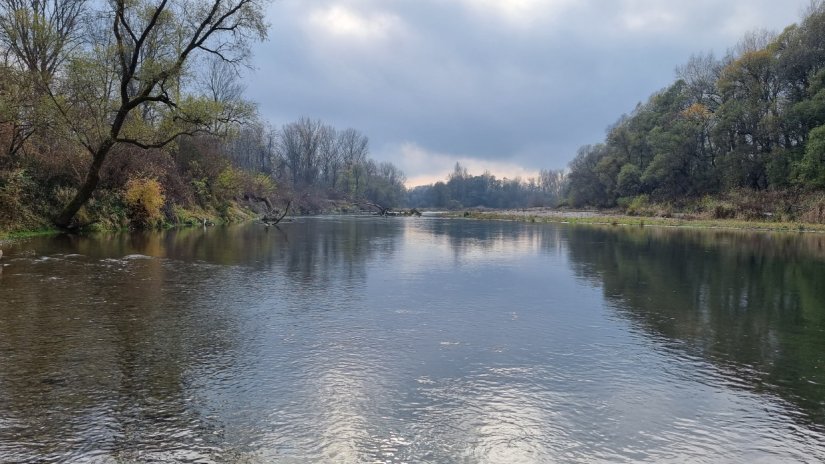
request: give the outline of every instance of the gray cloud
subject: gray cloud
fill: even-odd
[[[259,102],[262,115],[276,125],[304,116],[319,118],[340,127],[355,127],[370,136],[374,158],[396,162],[414,179],[445,175],[444,168],[460,158],[474,167],[506,170],[504,176],[565,166],[580,145],[600,141],[607,126],[655,91],[673,82],[673,70],[693,53],[713,51],[721,55],[749,30],[760,28],[779,30],[797,20],[807,0],[776,2],[772,0],[700,0],[675,2],[663,0],[315,0],[279,0],[269,8],[270,40],[255,49],[255,72],[248,76],[248,97]]]

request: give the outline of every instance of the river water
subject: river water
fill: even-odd
[[[5,246],[0,279],[0,462],[227,462],[536,463],[559,462],[825,462],[825,236],[619,227],[555,225],[414,218],[324,217],[304,219],[268,230],[258,225],[134,234],[40,238]]]

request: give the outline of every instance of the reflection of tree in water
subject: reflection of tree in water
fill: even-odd
[[[49,258],[34,256],[12,260],[0,290],[0,329],[0,424],[7,420],[0,429],[0,455],[17,462],[79,458],[92,449],[130,461],[153,457],[176,460],[175,449],[189,448],[192,456],[213,454],[209,447],[219,440],[220,426],[203,417],[191,395],[191,384],[204,366],[228,364],[215,359],[231,357],[235,334],[231,316],[203,302],[215,296],[216,277],[211,267],[197,264],[172,266],[160,259],[99,259],[51,254]],[[110,237],[101,240],[73,239],[40,240],[26,245],[41,250],[83,252],[124,256],[125,252],[146,252],[123,245]]]
[[[712,362],[724,372],[746,379],[754,390],[772,392],[798,405],[816,425],[825,427],[825,303],[825,262],[822,258],[825,238],[818,235],[763,234],[717,231],[582,227],[573,229],[568,237],[570,258],[579,275],[602,284],[607,297],[618,305],[622,313],[646,331],[678,341],[680,345]]]
[[[195,261],[225,265],[246,265],[262,267],[269,263],[273,250],[288,242],[288,236],[283,233],[263,233],[263,226],[251,225],[242,227],[187,228],[162,231],[145,231],[111,234],[102,234],[91,237],[82,237],[65,235],[38,241],[29,246],[35,247],[40,254],[49,253],[76,253],[92,258],[118,257],[137,254],[188,262]]]
[[[187,461],[202,455],[227,461],[221,436],[224,424],[209,416],[209,400],[197,398],[198,385],[230,368],[249,329],[244,309],[261,301],[277,306],[286,300],[307,302],[306,292],[325,292],[340,299],[345,291],[355,295],[366,280],[367,262],[377,254],[392,254],[402,230],[400,221],[348,220],[309,220],[266,230],[258,225],[80,237],[66,236],[37,239],[16,246],[0,287],[0,393],[0,454],[17,461],[32,461],[98,450],[128,461],[155,458],[170,461],[185,459],[174,454],[175,449],[188,450]]]
[[[279,248],[276,254],[278,264],[283,264],[285,275],[297,285],[303,287],[296,290],[307,290],[306,286],[315,289],[322,290],[336,283],[350,284],[354,282],[363,283],[366,279],[366,264],[377,254],[391,256],[397,245],[397,240],[403,231],[402,222],[391,219],[383,220],[376,220],[372,218],[351,219],[311,220],[286,225],[282,227],[289,238],[289,245]]]

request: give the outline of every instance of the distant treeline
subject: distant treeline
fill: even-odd
[[[780,190],[811,190],[825,188],[825,7],[821,1],[812,3],[801,22],[790,26],[778,35],[762,31],[749,34],[720,60],[710,54],[696,55],[677,69],[678,79],[671,86],[655,94],[628,115],[623,116],[609,129],[604,142],[582,147],[570,165],[567,196],[573,206],[590,205],[604,207],[624,205],[641,196],[657,201],[671,201],[745,189],[753,191]]]
[[[556,206],[562,198],[565,182],[564,172],[559,170],[542,170],[537,178],[498,179],[489,172],[478,175],[470,175],[466,169],[457,163],[453,171],[448,177],[447,182],[440,181],[433,184],[415,187],[408,192],[408,204],[412,207],[429,207],[453,209],[470,207],[507,208],[518,208],[548,206]]]

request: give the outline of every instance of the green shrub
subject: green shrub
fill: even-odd
[[[648,195],[642,194],[632,198],[629,202],[626,207],[626,214],[631,215],[650,215],[650,199]]]
[[[243,183],[243,172],[240,171],[231,167],[228,167],[219,173],[215,183],[215,196],[220,200],[225,202],[239,196],[241,192]]]
[[[618,207],[626,211],[627,212],[630,205],[633,200],[633,197],[625,196],[626,197],[622,197],[618,198],[616,202]]]
[[[192,189],[198,204],[201,206],[206,206],[211,203],[212,197],[210,186],[207,178],[196,178],[191,181]]]

